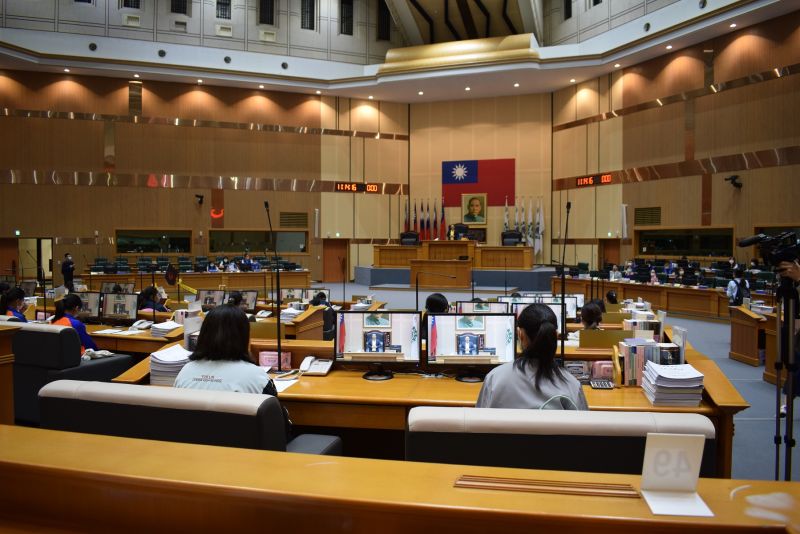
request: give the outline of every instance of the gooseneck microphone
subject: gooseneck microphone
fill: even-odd
[[[562,245],[562,257],[561,264],[562,268],[561,281],[561,330],[560,357],[563,365],[564,358],[566,331],[566,307],[565,303],[566,283],[566,269],[565,260],[566,246],[568,238],[568,234],[569,216],[571,208],[571,202],[567,200],[566,207],[566,217],[565,224],[564,241]]]
[[[276,304],[276,324],[277,346],[277,363],[279,372],[283,371],[282,366],[282,354],[281,331],[281,309],[282,301],[281,296],[280,273],[280,267],[278,262],[277,249],[277,237],[274,244],[273,254],[275,265],[275,274]],[[274,237],[269,205],[269,200],[264,200],[264,208],[266,212],[269,226],[270,235]]]

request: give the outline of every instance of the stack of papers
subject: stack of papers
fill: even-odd
[[[702,396],[704,375],[689,364],[673,365],[660,365],[647,360],[645,366],[642,384],[643,391],[654,406],[687,406],[694,407],[699,406]]]
[[[294,320],[298,316],[304,312],[290,307],[282,310],[280,316],[281,322],[290,322]]]
[[[191,352],[185,349],[180,344],[176,344],[168,348],[152,353],[150,359],[150,385],[172,386],[178,374],[186,363],[188,363]]]
[[[350,310],[356,311],[361,310],[368,310],[371,305],[371,304],[367,303],[360,302],[353,304],[350,306]]]
[[[165,337],[171,332],[182,325],[174,321],[167,321],[162,323],[156,324],[151,325],[151,335],[154,337]]]

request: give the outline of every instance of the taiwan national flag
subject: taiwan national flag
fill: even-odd
[[[346,329],[344,319],[344,314],[339,314],[340,320],[339,320],[338,345],[338,350],[339,354],[344,353],[345,348],[346,334]]]
[[[438,332],[437,334],[436,320],[435,316],[431,317],[429,339],[429,350],[428,354],[432,355],[432,359],[435,359],[437,352]]]
[[[495,159],[491,160],[474,160],[442,161],[442,188],[444,199],[444,205],[448,207],[461,207],[461,195],[472,193],[488,193],[488,206],[502,206],[506,196],[515,197],[515,159]]]

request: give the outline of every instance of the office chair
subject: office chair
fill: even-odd
[[[463,237],[467,236],[469,232],[469,227],[465,224],[461,223],[457,223],[453,225],[454,237],[455,240],[459,240]]]
[[[419,236],[419,232],[409,231],[407,232],[402,232],[400,235],[400,244],[406,246],[415,246],[420,244]]]
[[[518,231],[512,230],[507,231],[503,231],[501,234],[501,242],[502,246],[515,246],[522,241],[522,234]]]

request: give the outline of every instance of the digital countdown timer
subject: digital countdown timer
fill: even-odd
[[[596,175],[584,177],[580,177],[576,179],[576,187],[587,187],[591,186],[611,184],[612,182],[612,174],[603,174],[601,175]]]
[[[344,182],[343,182],[335,182],[334,191],[337,192],[341,192],[358,193],[356,192],[378,194],[380,191],[379,184],[375,183]]]

